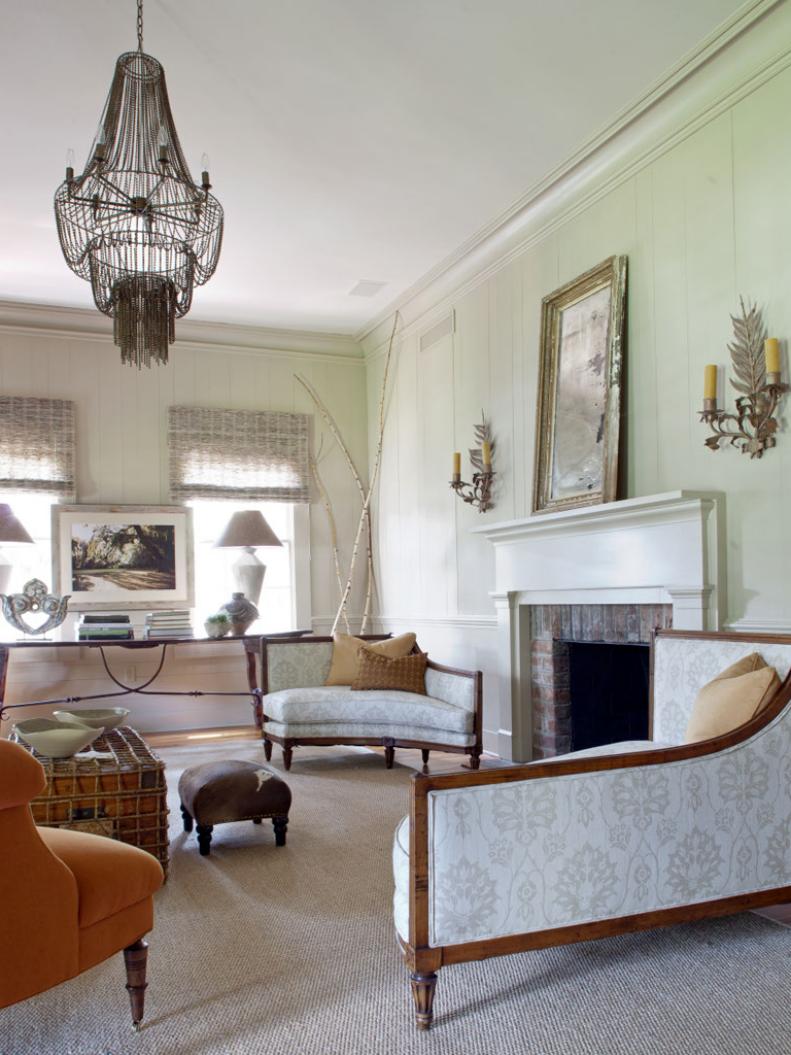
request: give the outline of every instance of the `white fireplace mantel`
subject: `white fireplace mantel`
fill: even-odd
[[[724,598],[722,571],[723,536],[721,495],[675,490],[668,493],[559,512],[539,514],[524,519],[490,524],[473,530],[489,539],[495,547],[495,589],[493,596],[498,613],[501,717],[498,749],[503,757],[523,760],[532,757],[529,688],[529,629],[528,606],[543,604],[672,604],[674,627],[682,629],[717,629]]]

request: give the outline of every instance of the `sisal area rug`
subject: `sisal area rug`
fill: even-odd
[[[381,756],[361,749],[298,749],[288,781],[294,794],[287,848],[275,849],[270,822],[216,827],[211,857],[199,858],[195,838],[183,835],[175,795],[171,792],[171,875],[157,903],[157,923],[150,937],[149,982],[144,1030],[136,1036],[131,1029],[120,956],[54,991],[0,1012],[0,1055],[432,1055],[665,1055],[762,1055],[791,1052],[791,931],[752,915],[442,969],[439,975],[433,1032],[421,1036],[414,1028],[406,975],[394,937],[391,915],[390,847],[393,828],[407,809],[410,770],[398,766],[387,772]],[[262,760],[260,747],[249,742],[163,750],[172,790],[184,766],[223,757]]]

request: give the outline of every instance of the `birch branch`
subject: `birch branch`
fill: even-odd
[[[310,457],[310,464],[311,472],[322,500],[329,524],[331,546],[339,598],[343,596],[343,583],[337,537],[337,529],[331,502],[328,493],[318,470],[317,459]],[[347,615],[344,608],[343,617],[347,633],[351,633]]]
[[[360,494],[361,500],[365,506],[366,491],[352,458],[333,416],[321,398],[313,385],[305,378],[296,373],[295,378],[302,386],[310,397],[338,445],[343,455]],[[332,634],[336,631],[338,623],[342,616],[348,632],[349,626],[347,611],[349,592],[344,590],[340,571],[339,556],[336,548],[335,556],[337,569],[340,600],[338,610],[332,628]],[[327,496],[325,507],[331,520],[331,532],[335,532],[334,516],[330,513],[329,497]],[[372,557],[369,563],[369,577],[372,564]],[[370,577],[369,579],[367,593],[370,588]],[[368,624],[364,616],[364,625]]]
[[[365,496],[352,551],[349,574],[342,599],[331,631],[335,633],[341,614],[345,610],[352,588],[355,567],[362,533],[366,523],[370,523],[369,508],[380,470],[383,446],[387,385],[394,341],[399,315],[396,311],[386,354],[379,404],[379,426],[376,452],[373,469],[371,473],[368,490]],[[373,559],[369,558],[369,570]],[[370,551],[370,534],[368,545]]]

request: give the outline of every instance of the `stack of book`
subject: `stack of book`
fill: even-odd
[[[78,640],[124,640],[133,639],[134,635],[129,616],[124,614],[99,613],[101,614],[83,614],[78,626]]]
[[[189,610],[165,610],[147,613],[143,633],[145,639],[162,639],[188,637],[194,636]]]

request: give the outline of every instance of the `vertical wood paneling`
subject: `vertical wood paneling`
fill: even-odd
[[[397,389],[398,450],[389,454],[382,482],[382,613],[401,621],[426,619],[420,640],[474,658],[487,635],[463,625],[470,615],[492,619],[493,567],[469,529],[486,521],[457,501],[449,508],[439,494],[449,468],[449,430],[466,456],[471,420],[483,405],[490,409],[498,444],[497,506],[485,519],[500,520],[529,515],[531,507],[541,299],[556,287],[614,253],[629,255],[629,272],[626,416],[624,426],[626,498],[680,488],[716,491],[725,495],[727,514],[728,619],[791,625],[791,553],[784,536],[791,514],[791,416],[785,403],[777,448],[755,461],[730,448],[713,453],[703,447],[707,431],[697,419],[702,397],[702,366],[708,361],[729,367],[730,314],[737,311],[740,292],[762,305],[770,332],[788,340],[791,329],[791,181],[791,137],[787,132],[791,98],[791,70],[783,71],[568,219],[452,304],[456,317],[452,393],[448,392],[447,352],[435,349],[420,358],[414,388],[406,376]],[[492,732],[497,714],[486,702],[486,728]],[[721,394],[732,408],[734,392],[726,382]],[[419,588],[413,588],[409,568],[419,568]]]
[[[418,421],[417,430],[420,437],[420,456],[416,464],[410,467],[418,475],[418,525],[420,545],[419,582],[414,584],[419,603],[418,611],[435,616],[443,616],[454,610],[450,602],[457,596],[456,563],[456,536],[453,519],[457,500],[448,486],[449,453],[454,449],[454,419],[452,401],[438,394],[447,392],[449,380],[453,375],[453,336],[447,336],[420,353],[419,385],[417,396]]]

